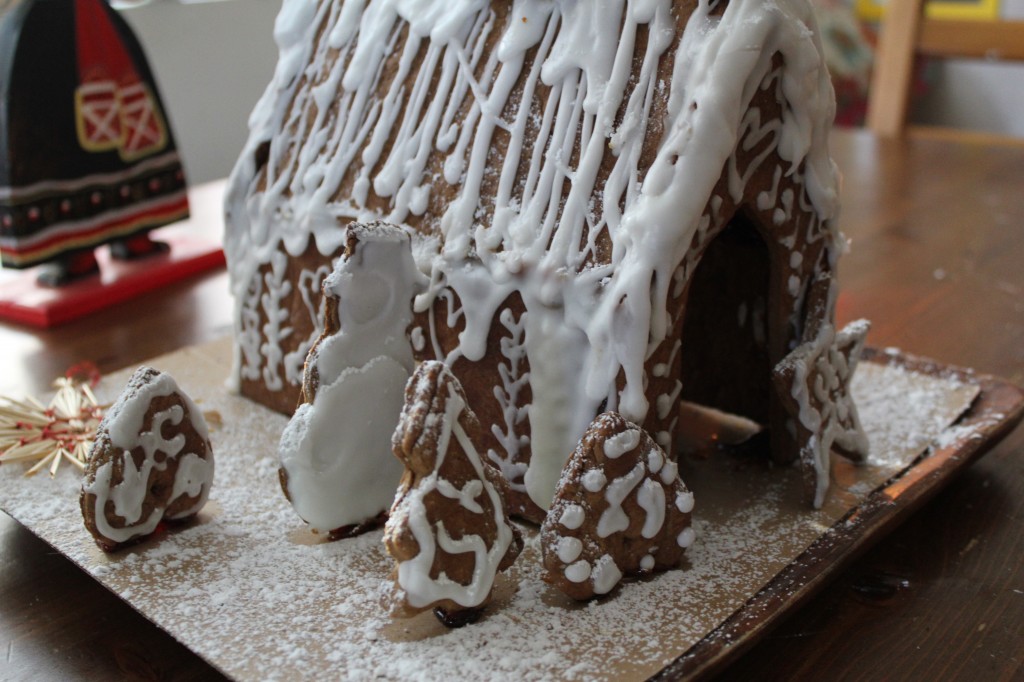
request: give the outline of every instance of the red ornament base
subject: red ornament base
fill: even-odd
[[[151,232],[152,238],[170,245],[168,252],[128,261],[112,259],[106,246],[98,248],[96,254],[101,272],[55,289],[37,284],[38,268],[20,271],[8,270],[0,271],[0,319],[40,327],[50,327],[62,324],[205,271],[225,266],[225,259],[221,246],[215,242],[168,228]]]

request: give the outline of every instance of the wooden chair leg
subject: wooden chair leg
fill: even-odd
[[[915,47],[922,22],[924,0],[890,0],[887,5],[869,93],[868,127],[877,134],[887,137],[897,137],[902,135],[906,126],[908,104],[914,65]]]

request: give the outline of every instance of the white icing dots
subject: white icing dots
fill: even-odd
[[[607,478],[603,471],[596,469],[591,469],[584,473],[581,478],[581,482],[586,490],[593,493],[599,492],[604,489],[607,482]]]
[[[578,559],[582,551],[583,547],[582,543],[579,539],[574,537],[566,536],[559,538],[556,547],[556,552],[560,561],[566,564],[571,564]]]
[[[610,555],[605,554],[596,561],[592,571],[593,586],[595,594],[601,595],[610,592],[618,583],[621,579],[623,574]]]
[[[682,513],[690,513],[694,507],[694,497],[692,493],[687,491],[677,495],[675,502],[677,509]]]
[[[564,572],[565,577],[570,581],[576,583],[582,583],[590,577],[591,573],[591,567],[589,563],[581,560],[569,565]]]
[[[666,461],[660,472],[660,480],[666,485],[670,485],[678,476],[678,465],[672,461]]]
[[[691,546],[695,539],[695,533],[692,528],[688,527],[681,531],[677,538],[677,544],[683,548],[687,548]]]
[[[665,463],[665,459],[661,452],[656,448],[653,448],[647,452],[647,462],[648,470],[653,474],[658,473]]]
[[[585,511],[580,505],[572,504],[566,505],[559,519],[559,523],[567,529],[574,530],[579,529],[585,518]]]
[[[649,554],[643,556],[640,562],[640,566],[641,570],[646,571],[650,571],[654,568],[655,564],[655,560],[653,556]]]
[[[632,450],[639,444],[641,432],[637,429],[629,429],[609,438],[604,441],[603,446],[604,453],[608,458],[615,459]]]

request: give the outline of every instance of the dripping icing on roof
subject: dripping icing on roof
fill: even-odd
[[[348,221],[381,219],[410,229],[416,263],[433,284],[415,303],[424,311],[445,286],[457,292],[467,319],[449,360],[482,358],[495,311],[512,292],[519,292],[529,313],[525,336],[533,386],[532,450],[553,453],[547,465],[532,464],[525,480],[532,496],[541,502],[572,445],[602,402],[640,423],[647,412],[643,362],[668,334],[670,286],[692,243],[720,177],[728,173],[730,195],[739,203],[749,176],[730,167],[753,95],[776,72],[784,103],[781,121],[765,126],[784,173],[801,181],[800,207],[813,212],[834,260],[842,250],[836,219],[837,173],[827,151],[827,134],[834,112],[834,97],[807,0],[731,0],[720,16],[703,0],[682,25],[671,0],[513,0],[507,21],[484,0],[391,0],[355,1],[286,0],[275,32],[281,51],[277,73],[251,119],[252,134],[233,175],[227,202],[230,227],[226,244],[235,296],[242,299],[258,267],[281,247],[294,256],[304,251],[311,236],[322,253],[336,253]],[[658,101],[665,101],[659,125],[650,125]],[[257,169],[257,152],[266,150],[266,163]],[[653,141],[654,161],[643,155]]]

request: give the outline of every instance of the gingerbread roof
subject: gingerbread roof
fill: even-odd
[[[502,302],[515,292],[525,301],[535,415],[559,422],[552,429],[532,422],[534,448],[567,452],[603,402],[641,424],[649,406],[644,387],[644,360],[669,333],[672,281],[703,228],[720,221],[712,196],[725,177],[732,203],[777,206],[782,225],[798,210],[813,217],[807,232],[826,237],[830,262],[842,251],[836,216],[837,174],[826,147],[835,101],[808,0],[609,0],[599,3],[564,0],[285,0],[275,31],[281,56],[272,82],[250,118],[251,136],[234,172],[227,200],[229,230],[226,242],[234,294],[242,301],[259,268],[282,250],[298,257],[313,239],[321,254],[337,253],[344,242],[344,225],[354,220],[384,220],[409,229],[416,265],[430,277],[431,287],[416,299],[416,310],[426,311],[445,287],[457,293],[467,325],[446,360],[483,358],[488,331]],[[749,103],[770,85],[781,102],[779,119],[761,120]],[[751,197],[746,185],[754,169],[768,158],[776,188]],[[759,151],[743,170],[731,162],[742,139]],[[787,296],[800,300],[803,283],[797,279]],[[555,391],[550,405],[540,405],[547,387]],[[799,191],[780,190],[779,177]],[[542,487],[553,487],[555,466]]]

